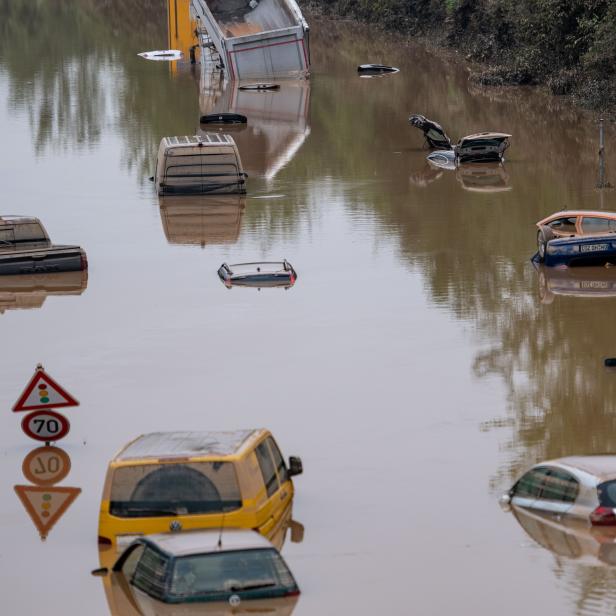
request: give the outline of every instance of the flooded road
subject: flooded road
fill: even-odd
[[[521,89],[485,92],[472,88],[462,67],[359,27],[311,17],[312,78],[280,101],[270,94],[256,104],[223,86],[202,83],[200,68],[142,61],[137,52],[167,47],[166,10],[144,3],[4,3],[0,9],[0,126],[4,136],[2,213],[40,216],[56,243],[78,242],[89,253],[89,278],[65,283],[64,292],[0,288],[3,357],[1,378],[0,565],[5,614],[110,614],[101,580],[89,574],[98,565],[97,534],[98,512],[107,462],[127,442],[144,431],[271,428],[286,455],[301,455],[306,472],[295,480],[294,518],[305,526],[303,543],[287,542],[282,551],[303,591],[293,616],[358,614],[517,614],[522,604],[541,614],[612,614],[616,608],[616,570],[608,559],[587,555],[572,536],[558,540],[499,510],[498,497],[523,469],[546,458],[616,451],[616,374],[603,369],[603,357],[616,355],[615,280],[600,272],[564,285],[552,271],[538,275],[529,260],[535,249],[534,222],[564,207],[616,209],[616,193],[597,193],[596,125],[591,118],[541,94]],[[161,136],[196,134],[200,116],[218,105],[245,109],[250,123],[236,138],[249,177],[246,197],[223,199],[206,218],[189,203],[160,202],[150,181]],[[67,410],[72,432],[59,444],[70,457],[71,468],[61,485],[82,490],[42,542],[13,487],[27,483],[21,462],[37,446],[20,432],[21,417],[9,411],[39,361],[81,401],[81,407]],[[406,123],[412,111],[439,121],[454,139],[483,129],[513,134],[505,168],[481,176],[429,168],[420,133]],[[289,259],[300,275],[292,289],[225,288],[215,274],[221,262]],[[402,69],[398,74],[369,79],[357,77],[357,64],[382,61]],[[616,140],[607,132],[608,167]]]

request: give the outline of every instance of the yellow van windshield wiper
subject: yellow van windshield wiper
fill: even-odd
[[[241,584],[231,586],[229,590],[234,591],[250,590],[271,587],[277,585],[275,581],[271,580],[267,581]]]
[[[174,516],[179,515],[178,510],[169,509],[147,508],[139,508],[130,507],[126,508],[123,508],[122,511],[129,514],[142,514],[155,515]]]

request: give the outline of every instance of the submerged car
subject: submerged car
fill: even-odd
[[[39,219],[34,217],[0,215],[0,275],[22,275],[82,271],[87,270],[88,266],[87,256],[84,250],[78,246],[72,245],[53,245],[47,232]]]
[[[154,181],[159,195],[230,193],[244,194],[246,173],[244,173],[238,149],[233,138],[229,135],[214,133],[206,133],[202,135],[165,137],[160,142],[157,159]]]
[[[525,473],[501,498],[501,505],[506,508],[513,506],[567,516],[582,519],[594,526],[616,526],[616,455],[592,455],[590,456],[570,456],[538,464]]]
[[[269,539],[281,544],[290,521],[294,488],[291,477],[303,473],[300,458],[291,457],[287,466],[273,437],[267,429],[223,432],[167,432],[144,434],[127,445],[110,461],[103,490],[99,521],[99,544],[125,544],[138,536],[155,533],[227,526],[257,530]]]
[[[235,286],[266,287],[283,287],[288,288],[294,285],[297,278],[297,274],[294,269],[288,261],[284,260],[280,262],[262,262],[235,264],[230,265],[223,263],[218,271],[219,277],[228,288]]]
[[[430,153],[427,157],[427,159],[431,166],[441,169],[452,171],[456,170],[457,166],[457,159],[454,150],[446,150],[440,149],[435,152]]]
[[[179,534],[169,533],[153,535],[135,540],[124,550],[110,571],[106,568],[95,570],[94,574],[106,577],[105,586],[112,614],[127,616],[146,614],[160,616],[208,614],[264,613],[287,616],[292,612],[300,593],[299,587],[282,556],[266,538],[251,530],[226,529],[220,530],[193,531]]]
[[[423,132],[426,142],[430,148],[452,152],[448,156],[442,157],[431,155],[427,158],[443,167],[447,165],[469,162],[498,162],[503,160],[505,151],[509,148],[511,135],[506,133],[494,132],[481,132],[464,137],[454,145],[440,124],[430,120],[419,114],[414,114],[409,117],[409,123]]]
[[[559,211],[537,222],[537,254],[535,258],[540,262],[548,266],[564,265],[568,266],[585,265],[603,265],[607,263],[616,263],[616,212],[611,212],[576,210]]]

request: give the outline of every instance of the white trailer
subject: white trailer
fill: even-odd
[[[240,81],[290,77],[294,78],[307,76],[310,68],[309,28],[295,0],[191,0],[191,10],[197,22],[202,46],[216,52],[218,60],[228,79]]]

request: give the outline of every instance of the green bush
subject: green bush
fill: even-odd
[[[546,84],[554,94],[572,94],[595,107],[616,99],[616,3],[612,0],[315,0],[318,4],[342,15],[351,15],[393,30],[426,35],[437,41],[464,52],[468,58],[491,66],[475,78],[480,82],[498,84]]]

